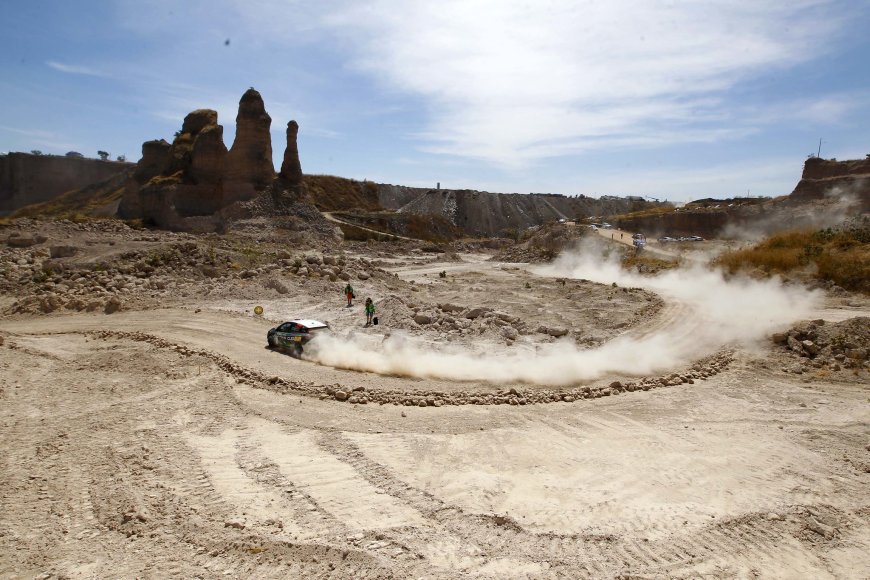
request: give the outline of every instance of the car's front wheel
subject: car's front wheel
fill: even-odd
[[[271,335],[267,337],[267,339],[269,348],[276,348],[278,347],[277,338],[273,335]]]

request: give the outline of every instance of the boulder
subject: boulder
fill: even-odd
[[[820,349],[813,341],[809,340],[803,340],[801,344],[805,352],[812,356],[817,355]]]
[[[845,355],[847,358],[857,360],[865,360],[868,355],[868,349],[864,348],[854,348],[846,350]]]
[[[105,314],[113,314],[121,309],[121,301],[116,297],[110,297],[106,303],[104,309]]]
[[[6,243],[11,247],[28,247],[36,245],[46,241],[47,237],[36,235],[15,235],[18,233],[14,233],[9,236]]]
[[[799,354],[803,355],[804,351],[803,346],[799,340],[793,336],[790,335],[787,340],[788,347],[793,351]]]
[[[479,307],[471,309],[465,313],[465,318],[473,320],[483,315],[488,312],[490,312],[493,310],[491,308],[483,307]]]
[[[418,324],[423,325],[427,325],[432,323],[434,319],[430,315],[423,313],[418,313],[414,315],[413,320]]]
[[[50,246],[49,251],[50,258],[62,258],[74,256],[78,252],[78,248],[74,246],[70,246],[66,245],[60,246]]]
[[[786,344],[788,337],[788,333],[784,332],[780,332],[778,333],[774,333],[771,335],[771,339],[774,343],[779,344]]]

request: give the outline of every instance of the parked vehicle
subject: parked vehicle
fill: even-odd
[[[303,353],[303,346],[321,334],[331,332],[328,324],[320,321],[308,319],[298,319],[285,322],[267,332],[268,347],[281,350],[286,350],[297,357]]]

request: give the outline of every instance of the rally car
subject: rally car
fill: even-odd
[[[328,323],[307,319],[298,319],[285,322],[267,332],[267,340],[269,348],[287,350],[297,356],[302,354],[304,345],[308,343],[318,335],[330,331]]]

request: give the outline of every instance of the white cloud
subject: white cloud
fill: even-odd
[[[710,134],[700,130],[710,117],[721,117],[721,95],[748,78],[819,56],[818,50],[808,51],[809,46],[819,47],[837,29],[838,19],[825,13],[827,0],[784,3],[770,0],[739,4],[729,0],[678,3],[631,0],[580,4],[570,0],[556,0],[543,4],[503,0],[431,2],[382,0],[336,7],[325,21],[355,51],[354,66],[381,79],[388,86],[426,97],[432,114],[428,130],[419,136],[432,143],[427,150],[476,158],[510,166],[599,146],[608,140],[665,143],[710,140]],[[714,134],[717,139],[739,136],[750,129],[729,128]]]
[[[108,73],[103,72],[86,66],[80,65],[62,63],[54,61],[46,61],[46,65],[55,70],[68,74],[102,77],[111,77]]]
[[[677,144],[706,144],[735,141],[782,123],[841,123],[868,102],[866,94],[835,92],[817,97],[753,92],[750,82],[834,52],[847,18],[856,17],[830,0],[758,1],[710,0],[614,0],[606,2],[492,0],[425,2],[421,0],[325,0],[316,4],[299,0],[262,0],[254,5],[238,0],[190,0],[181,11],[160,0],[144,0],[119,7],[122,26],[149,39],[175,38],[160,45],[173,54],[189,54],[179,71],[165,64],[166,54],[148,53],[161,64],[153,84],[185,78],[202,86],[169,91],[151,86],[145,108],[178,120],[195,107],[217,108],[227,133],[231,134],[240,85],[255,84],[263,94],[277,132],[291,118],[301,121],[304,136],[329,137],[366,130],[396,107],[413,134],[407,135],[420,151],[471,164],[511,170],[525,169],[545,159],[636,147],[661,148]],[[218,81],[207,75],[191,80],[187,66],[200,58],[228,71]],[[244,73],[222,61],[240,53],[251,65]],[[353,97],[352,107],[328,97],[338,89]],[[220,58],[201,47],[213,44],[220,40]],[[201,35],[181,36],[194,22]],[[221,45],[224,37],[232,37],[231,51]],[[375,79],[380,92],[371,90],[370,79]]]

